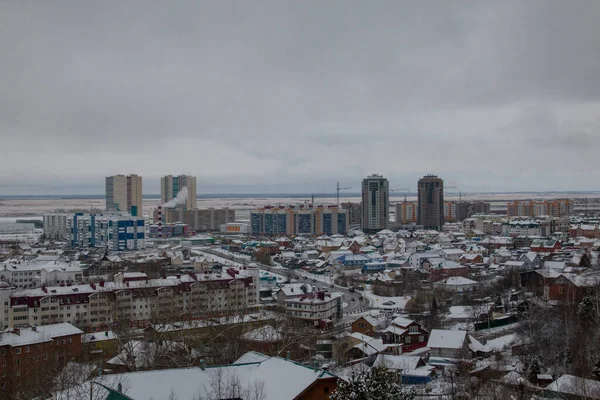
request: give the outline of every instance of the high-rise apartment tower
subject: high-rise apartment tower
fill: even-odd
[[[118,211],[127,212],[134,216],[142,216],[142,177],[134,174],[132,175],[118,175],[106,177],[106,211]]]
[[[427,229],[441,230],[444,223],[444,187],[443,180],[434,175],[426,175],[418,181],[418,203],[417,224],[422,225]]]
[[[196,209],[196,200],[197,196],[196,189],[196,177],[188,175],[183,175],[175,176],[169,175],[161,178],[161,204],[165,204],[175,198],[182,188],[186,187],[188,192],[186,202],[174,208],[189,210]]]
[[[364,232],[374,232],[388,228],[389,216],[389,184],[387,179],[380,175],[370,175],[362,181],[361,226]]]

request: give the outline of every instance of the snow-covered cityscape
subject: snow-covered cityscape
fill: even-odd
[[[0,1],[0,261],[0,400],[600,400],[600,80],[600,0],[421,0],[367,1],[345,0],[214,0],[38,1]]]
[[[367,398],[384,398],[376,393],[393,393],[395,398],[445,399],[592,398],[600,385],[598,306],[600,283],[600,218],[590,211],[590,202],[575,198],[546,198],[504,201],[503,208],[465,193],[451,201],[442,177],[427,174],[420,179],[411,201],[408,189],[395,194],[385,176],[374,174],[362,178],[359,202],[347,201],[338,183],[334,198],[287,199],[243,210],[226,207],[197,208],[196,176],[163,176],[160,202],[142,202],[142,176],[120,175],[106,177],[104,209],[61,210],[4,219],[0,236],[0,300],[3,393],[12,397],[62,399],[113,398],[246,399],[341,399],[368,387]],[[31,211],[38,200],[28,199]]]

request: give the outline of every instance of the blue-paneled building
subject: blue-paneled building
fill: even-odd
[[[349,224],[348,211],[334,206],[330,206],[326,207],[322,206],[313,207],[307,206],[301,206],[297,207],[267,207],[250,211],[250,226],[251,234],[257,236],[276,236],[295,235],[314,236],[340,234],[345,235],[349,229]]]
[[[113,251],[121,251],[136,250],[145,248],[145,220],[140,217],[134,217],[117,215],[89,214],[77,213],[72,216],[67,218],[67,225],[69,229],[69,240],[72,247],[101,247]]]

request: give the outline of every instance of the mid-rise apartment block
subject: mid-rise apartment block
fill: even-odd
[[[288,317],[299,322],[317,327],[326,324],[331,321],[339,320],[343,314],[342,293],[334,292],[335,293],[315,292],[296,297],[289,298],[285,300],[286,313]]]
[[[142,176],[135,175],[118,175],[106,177],[106,210],[114,212],[126,212],[133,216],[142,216]]]
[[[561,217],[568,216],[573,213],[574,203],[571,199],[558,199],[554,200],[545,200],[537,201],[531,200],[521,201],[523,200],[507,202],[507,213],[508,217],[535,217],[544,216]]]
[[[343,210],[348,210],[348,214],[349,222],[350,227],[360,227],[361,221],[361,203],[344,202],[340,204]]]
[[[186,201],[176,206],[175,208],[190,210],[196,209],[197,200],[196,183],[196,177],[188,175],[181,175],[177,176],[169,175],[161,178],[161,204],[164,204],[176,198],[179,193],[183,188],[187,188],[187,194]]]
[[[136,250],[145,248],[145,222],[143,218],[118,215],[104,215],[76,213],[66,219],[69,232],[68,237],[72,247],[98,247],[105,248],[111,251],[125,251]]]
[[[440,231],[444,223],[444,184],[442,179],[434,175],[426,175],[418,181],[418,205],[417,224],[422,225],[427,229],[432,229]]]
[[[165,208],[161,210],[161,224],[168,224],[182,223],[188,225],[191,230],[203,232],[215,232],[220,230],[222,225],[234,222],[236,221],[235,209],[223,208],[191,209],[190,210]],[[155,223],[159,222],[158,208],[153,213],[153,219]]]
[[[417,202],[410,202],[404,201],[406,202],[397,203],[395,204],[396,224],[401,224],[405,225],[408,224],[416,224],[417,220]]]
[[[269,206],[264,208],[256,209],[251,211],[250,225],[251,234],[259,236],[301,235],[312,236],[340,234],[344,235],[349,231],[348,210],[341,209],[336,206],[330,206],[274,207]]]
[[[250,267],[221,269],[220,270],[155,279],[149,279],[140,273],[120,273],[115,276],[115,281],[65,286],[44,286],[37,288],[22,290],[0,289],[0,299],[3,300],[0,310],[6,319],[5,326],[12,328],[44,325],[62,322],[67,322],[87,331],[102,331],[112,322],[118,320],[127,320],[133,326],[144,327],[152,322],[168,320],[175,321],[194,319],[210,316],[226,315],[257,308],[259,304],[259,269]]]
[[[16,328],[2,332],[0,336],[0,398],[4,399],[21,398],[41,398],[44,389],[48,389],[56,382],[52,382],[55,373],[68,362],[79,357],[82,353],[82,331],[66,322],[40,327],[30,327]]]
[[[47,239],[56,240],[66,240],[68,236],[68,231],[67,218],[73,214],[65,213],[53,213],[51,214],[45,214],[43,217],[43,223],[44,235]]]
[[[459,222],[476,214],[489,214],[490,212],[491,206],[489,202],[477,201],[444,201],[444,214],[445,222]]]
[[[362,181],[362,200],[361,205],[362,209],[361,228],[366,232],[375,232],[387,228],[389,223],[389,184],[387,179],[380,175],[375,174],[369,176]]]

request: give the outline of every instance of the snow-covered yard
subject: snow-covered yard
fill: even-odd
[[[389,297],[379,296],[374,294],[368,290],[363,291],[363,296],[367,298],[371,301],[371,307],[375,308],[384,309],[399,309],[404,310],[408,301],[411,299],[410,296],[405,296]]]

